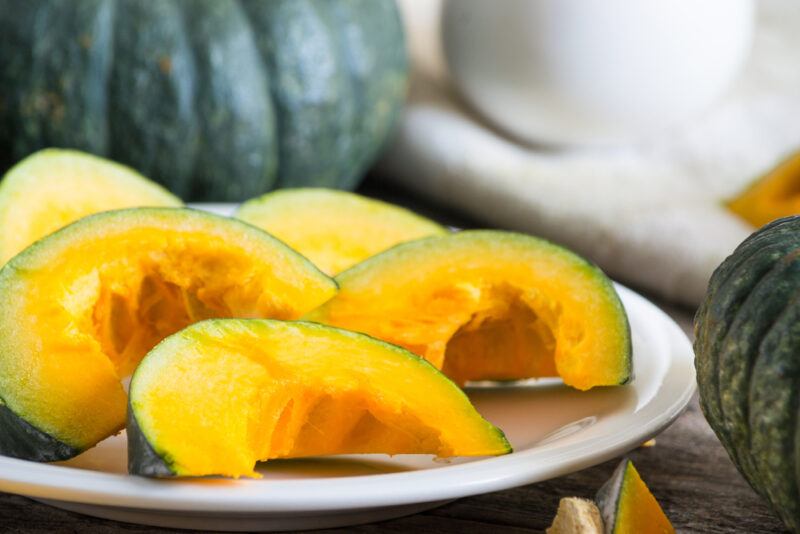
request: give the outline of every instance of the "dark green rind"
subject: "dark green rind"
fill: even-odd
[[[408,63],[405,47],[405,36],[395,2],[368,0],[340,0],[335,2],[319,4],[331,11],[335,26],[339,29],[337,36],[342,56],[352,80],[352,85],[358,110],[356,119],[351,127],[350,134],[354,146],[353,155],[347,167],[343,169],[339,184],[343,189],[353,189],[383,146],[398,118],[407,90],[407,77]]]
[[[48,5],[46,0],[32,0],[24,4],[24,9],[19,9],[23,5],[17,0],[0,0],[0,75],[0,170],[8,169],[26,154],[15,153],[15,145],[29,143],[20,139],[25,133],[22,111],[22,102],[31,72],[35,36],[34,31],[39,12]]]
[[[109,87],[109,99],[108,118],[111,138],[109,152],[112,159],[131,166],[168,187],[179,196],[187,197],[191,190],[191,176],[198,147],[198,120],[195,108],[195,95],[197,88],[196,67],[178,3],[165,1],[116,0],[114,58]]]
[[[48,462],[66,460],[80,454],[82,451],[66,444],[31,425],[6,406],[0,403],[0,454],[20,459],[42,462]]]
[[[128,407],[127,418],[128,470],[129,474],[151,477],[169,477],[176,476],[176,473],[171,469],[166,460],[157,454],[139,427],[134,411],[129,401]]]
[[[344,70],[333,33],[321,4],[312,0],[241,0],[254,28],[259,28],[255,38],[263,60],[268,67],[271,92],[277,116],[279,147],[279,175],[278,182],[281,187],[298,187],[307,185],[338,187],[342,168],[347,166],[351,153],[349,127],[356,117],[356,109],[350,80]]]
[[[784,312],[780,314],[760,344],[757,359],[752,370],[749,394],[749,406],[750,452],[758,478],[763,486],[764,491],[782,517],[784,522],[796,531],[800,529],[800,503],[797,480],[792,474],[796,472],[795,443],[795,432],[791,430],[797,428],[800,394],[800,359],[796,351],[800,345],[800,294],[795,293]]]
[[[197,82],[196,111],[201,118],[199,148],[193,171],[193,178],[189,198],[195,200],[210,198],[220,201],[241,201],[272,189],[276,180],[278,158],[275,120],[266,72],[257,49],[251,29],[237,1],[233,0],[196,0],[181,4],[197,66]]]
[[[749,401],[749,391],[753,368],[762,339],[774,322],[776,317],[785,309],[792,294],[800,289],[800,257],[783,257],[756,285],[745,300],[731,323],[729,331],[723,342],[718,357],[717,376],[721,411],[724,419],[723,429],[736,455],[737,463],[751,481],[759,479],[750,450]]]
[[[48,146],[76,148],[99,154],[106,153],[107,132],[105,116],[107,104],[106,88],[112,53],[111,39],[113,4],[100,0],[84,0],[75,4],[63,2],[47,2],[37,8],[31,62],[23,76],[25,90],[20,97],[18,113],[21,133],[13,138],[13,152],[19,157]]]
[[[721,351],[731,326],[745,300],[755,286],[770,272],[776,261],[785,256],[786,250],[784,243],[770,245],[755,253],[742,255],[746,258],[733,269],[719,270],[721,278],[735,272],[735,279],[726,285],[725,291],[714,291],[714,299],[707,299],[701,307],[696,318],[696,337],[695,346],[696,352],[701,350],[706,353],[717,354]],[[695,360],[699,383],[714,384],[707,388],[701,398],[701,405],[706,415],[722,421],[723,417],[718,384],[718,362],[716,358],[704,360]],[[721,437],[724,443],[729,441],[726,434]],[[735,261],[741,257],[737,253]]]
[[[775,261],[800,244],[800,235],[788,220],[779,220],[765,227],[764,231],[755,233],[743,242],[716,270],[711,278],[706,298],[698,310],[695,320],[695,351],[702,349],[706,353],[718,353],[732,321],[742,303],[754,286],[772,267]],[[701,396],[701,404],[705,413],[718,420],[722,419],[718,390],[716,386],[717,368],[716,359],[696,360],[698,381],[715,386],[706,388],[705,394]],[[722,293],[717,290],[724,285],[726,289]]]
[[[605,531],[613,533],[616,529],[616,520],[619,516],[620,499],[620,495],[624,482],[626,472],[630,463],[629,459],[623,459],[614,471],[610,479],[604,483],[597,493],[594,499],[600,511],[605,527]]]
[[[706,297],[695,319],[695,360],[702,407],[706,417],[740,471],[755,490],[767,499],[789,528],[800,530],[800,493],[800,428],[797,424],[800,405],[800,361],[796,358],[800,343],[800,234],[800,217],[789,217],[769,224],[745,240],[718,268],[712,276]]]

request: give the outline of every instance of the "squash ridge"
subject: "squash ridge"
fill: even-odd
[[[728,394],[721,396],[721,407],[724,418],[727,422],[728,438],[735,451],[739,450],[738,443],[749,443],[750,435],[747,423],[749,416],[749,406],[746,400],[749,390],[753,367],[759,348],[759,343],[754,343],[750,340],[761,338],[775,322],[775,313],[779,314],[787,305],[789,290],[793,287],[795,291],[800,289],[800,277],[786,280],[782,278],[788,270],[800,270],[800,257],[796,255],[790,258],[786,256],[773,265],[772,269],[755,285],[742,304],[731,323],[731,327],[722,345],[723,349],[717,375],[726,392],[739,391],[739,395]],[[737,453],[738,464],[751,480],[757,480],[754,458],[748,454]],[[771,297],[764,300],[765,294]],[[779,287],[783,291],[776,291]]]
[[[789,463],[792,471],[796,470],[794,451],[794,435],[787,432],[774,432],[772,427],[776,425],[786,428],[795,428],[798,422],[798,410],[800,406],[800,395],[798,381],[795,377],[800,370],[800,359],[793,354],[792,347],[800,344],[800,291],[796,291],[787,305],[764,335],[759,346],[758,354],[751,373],[750,387],[747,398],[750,408],[748,427],[752,429],[749,446],[750,455],[757,470],[758,479],[762,481],[767,498],[779,514],[786,518],[798,516],[798,505],[794,497],[798,495],[797,481],[794,477],[786,478],[784,473],[785,465],[778,466],[770,463],[776,458]],[[789,391],[791,408],[787,410],[785,406],[777,404],[782,393]],[[777,423],[789,413],[792,421]],[[768,418],[765,424],[761,424],[764,418]]]
[[[717,355],[719,348],[723,347],[741,308],[749,294],[768,275],[774,266],[774,261],[785,255],[785,247],[775,243],[766,248],[772,249],[767,255],[759,253],[758,249],[745,261],[730,269],[730,277],[744,282],[738,282],[735,287],[720,294],[718,291],[709,291],[708,295],[697,314],[704,313],[702,323],[695,319],[695,325],[704,325],[696,337],[696,345]],[[704,360],[703,365],[696,366],[699,379],[710,386],[701,394],[701,403],[705,413],[718,420],[723,420],[719,383],[719,356]],[[722,265],[712,276],[712,282],[721,272]],[[727,441],[726,435],[722,440]]]

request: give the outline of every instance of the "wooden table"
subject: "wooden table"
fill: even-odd
[[[695,397],[685,413],[669,428],[657,437],[655,446],[631,451],[631,458],[679,532],[721,533],[738,532],[755,534],[782,532],[781,524],[737,472],[702,415]],[[609,476],[617,464],[616,460],[580,472],[545,482],[500,492],[466,498],[424,513],[381,523],[327,532],[413,532],[417,533],[466,532],[490,532],[494,534],[522,532],[542,532],[550,523],[560,498],[566,496],[591,497]],[[31,533],[56,532],[96,533],[113,531],[146,532],[164,532],[168,530],[97,519],[59,510],[19,496],[0,493],[0,532]],[[459,214],[446,212],[396,191],[379,188],[370,180],[361,191],[410,206],[445,223],[463,227],[478,227],[479,222]],[[690,334],[691,311],[666,307],[667,312]]]

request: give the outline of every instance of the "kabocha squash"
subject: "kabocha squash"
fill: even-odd
[[[43,147],[56,146],[77,148],[122,162],[161,182],[184,199],[241,201],[275,187],[307,185],[353,188],[386,139],[405,95],[407,63],[401,23],[393,0],[160,0],[74,0],[69,2],[0,0],[0,139],[0,169]]]
[[[623,460],[617,468],[611,478],[599,491],[596,497],[596,501],[600,510],[606,534],[674,534],[675,530],[661,508],[659,504],[642,479],[630,460]]]
[[[753,488],[768,500],[790,530],[800,531],[800,428],[797,421],[797,409],[800,397],[797,379],[800,375],[800,302],[797,297],[800,292],[800,217],[791,217],[772,222],[749,237],[717,268],[710,280],[706,296],[695,318],[695,360],[701,404],[704,414],[734,462]]]
[[[566,384],[584,390],[595,386],[624,384],[631,378],[631,338],[625,311],[609,279],[596,267],[563,248],[530,236],[500,231],[464,231],[445,236],[433,237],[402,244],[375,256],[336,276],[340,292],[306,319],[362,332],[404,347],[420,355],[460,384],[474,380],[497,380],[560,376]]]
[[[331,297],[336,291],[335,283],[315,268],[310,262],[273,237],[245,223],[189,209],[169,208],[143,208],[104,212],[89,216],[39,241],[9,261],[0,271],[0,442],[0,454],[42,461],[66,459],[125,427],[126,395],[120,380],[129,375],[148,350],[166,336],[194,322],[211,317],[252,317],[297,318]]]
[[[277,237],[308,258],[324,272],[333,276],[369,257],[400,243],[427,236],[448,233],[447,229],[406,209],[351,193],[320,188],[299,188],[273,192],[244,203],[237,213],[237,217],[267,231]]]
[[[0,264],[4,263],[31,243],[84,216],[103,211],[130,207],[153,206],[175,207],[182,206],[182,201],[164,189],[128,168],[110,161],[73,150],[46,149],[28,157],[11,169],[0,182]]]
[[[253,469],[258,460],[353,453],[432,454],[442,457],[505,454],[511,450],[502,432],[483,419],[459,388],[424,360],[404,350],[360,334],[311,323],[262,320],[215,319],[197,323],[165,339],[147,355],[133,377],[130,388],[128,429],[130,473],[154,476],[257,476]]]
[[[800,151],[782,162],[772,170],[752,183],[749,187],[727,203],[729,209],[756,227],[760,227],[772,221],[783,217],[800,214]]]

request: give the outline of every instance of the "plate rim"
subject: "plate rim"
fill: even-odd
[[[243,480],[223,490],[218,485],[200,486],[191,481],[147,479],[130,475],[106,473],[66,466],[44,464],[0,456],[0,490],[36,498],[102,506],[182,512],[288,514],[300,512],[367,509],[448,500],[507,489],[550,479],[593,466],[628,452],[670,425],[687,407],[696,389],[692,346],[687,336],[667,314],[640,294],[620,284],[615,285],[624,303],[629,299],[637,310],[644,310],[655,319],[669,344],[669,362],[657,393],[643,406],[630,414],[632,431],[619,435],[605,435],[563,446],[563,450],[553,453],[548,450],[560,448],[546,445],[501,456],[427,470],[333,478],[267,481],[263,480]],[[548,454],[546,465],[536,465],[536,456]],[[656,401],[666,405],[656,411]],[[667,393],[672,401],[664,401]],[[684,376],[675,376],[679,370]]]

